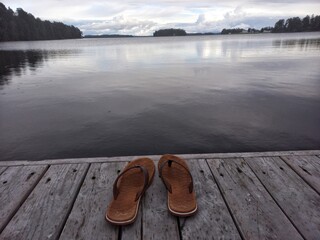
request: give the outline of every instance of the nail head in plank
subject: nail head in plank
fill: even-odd
[[[114,181],[118,174],[118,170],[122,170],[126,162],[119,162],[117,163],[95,163],[91,165],[84,181],[68,219],[61,234],[60,239],[90,239],[93,237],[96,239],[118,239],[118,227],[106,222],[105,215],[107,207],[112,198],[112,189]]]
[[[180,218],[180,227],[182,235],[182,239],[214,239],[221,235],[226,239],[231,239],[235,240],[241,238],[218,188],[210,170],[205,160],[193,160],[188,162],[188,165],[194,180],[194,187],[197,199],[198,211],[194,216],[187,218]]]
[[[298,175],[278,157],[264,157],[260,158],[248,158],[246,160],[250,166],[255,172],[263,184],[268,190],[275,200],[301,233],[306,239],[319,239],[320,233],[320,195],[313,189]]]
[[[320,194],[320,159],[316,156],[285,156],[281,158],[297,173],[310,185]]]
[[[207,160],[210,167],[217,181],[231,211],[238,227],[245,239],[302,239],[301,236],[275,202],[257,178],[243,159],[217,159],[213,160]]]
[[[8,167],[0,176],[0,213],[0,233],[6,225],[33,189],[47,168],[46,164],[41,166],[30,166]]]
[[[63,227],[63,225],[73,203],[83,178],[88,168],[88,164],[83,164],[69,165],[55,165],[50,167],[38,184],[0,235],[0,239],[31,239],[35,240],[40,239],[56,239]]]

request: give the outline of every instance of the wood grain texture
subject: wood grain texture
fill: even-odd
[[[0,176],[5,170],[9,167],[0,167]]]
[[[0,213],[0,233],[14,215],[14,214],[30,193],[38,182],[47,168],[47,166],[43,165],[41,166],[30,166],[12,167],[8,167],[0,176]]]
[[[217,182],[239,228],[244,239],[302,239],[301,236],[271,197],[244,160],[242,159],[228,159],[224,160],[220,159],[208,160],[208,163],[213,173],[216,177]]]
[[[118,227],[107,223],[105,219],[105,215],[107,207],[112,198],[112,188],[119,171],[123,169],[125,162],[119,162],[117,163],[96,163],[91,165],[83,184],[77,197],[76,201],[67,221],[60,237],[60,239],[66,239],[64,240],[75,239],[96,239],[118,239]]]
[[[158,176],[158,171],[157,171],[152,184],[147,191],[142,203],[142,209],[143,215],[142,219],[143,223],[143,239],[147,239],[168,240],[166,239],[175,240],[179,240],[179,230],[177,218],[171,215],[168,210],[167,205],[167,193],[166,189],[161,180]],[[155,162],[156,168],[157,166],[157,162]]]
[[[122,233],[121,234],[121,240],[141,240],[142,238],[142,219],[143,209],[142,205],[141,205],[138,211],[139,211],[138,214],[136,221],[132,224],[126,226],[122,226],[121,229]]]
[[[194,160],[188,161],[188,165],[194,180],[194,188],[197,196],[198,212],[194,216],[186,218],[180,218],[180,227],[183,239],[191,239],[189,240],[198,239],[231,239],[235,240],[241,238],[218,188],[206,161],[204,160]]]
[[[146,196],[147,195],[144,195],[140,204],[137,217],[134,223],[129,225],[123,226],[120,228],[121,234],[121,240],[141,240],[142,238],[142,220],[143,208],[142,204],[143,200]],[[131,158],[130,160],[132,160]]]
[[[147,156],[127,156],[109,157],[87,158],[60,159],[54,159],[35,161],[22,160],[16,161],[0,161],[0,166],[12,166],[35,165],[41,165],[48,164],[46,165],[65,164],[90,163],[115,162],[120,162],[118,161],[126,162],[139,157],[148,157],[156,161],[162,156],[160,155],[149,155]],[[219,158],[217,159],[226,158],[254,157],[273,156],[295,156],[320,155],[320,150],[304,150],[302,151],[289,151],[267,152],[249,152],[227,153],[215,153],[193,154],[182,154],[176,155],[182,158],[187,160],[192,159],[210,159]]]
[[[4,225],[0,239],[73,239],[117,239],[119,231],[122,240],[132,239],[239,239],[240,235],[244,239],[303,239],[315,239],[319,235],[319,195],[316,191],[319,185],[319,156],[312,155],[318,151],[292,151],[288,152],[205,154],[188,154],[186,158],[195,182],[199,210],[196,216],[188,218],[177,218],[172,216],[167,209],[167,192],[157,173],[152,184],[143,197],[137,220],[134,224],[120,228],[109,225],[104,219],[107,205],[112,196],[112,185],[118,173],[132,157],[80,159],[83,164],[68,164],[79,159],[64,160],[64,164],[59,164],[59,160],[49,160],[42,162],[23,162],[20,167],[0,166],[0,219],[5,208],[15,209]],[[230,156],[246,156],[246,158],[230,158]],[[54,164],[46,171],[48,162]],[[256,157],[259,156],[281,156],[281,159],[277,157]],[[27,174],[36,169],[34,175]],[[14,165],[22,163],[18,160]],[[90,162],[91,166],[86,175]],[[219,155],[223,159],[216,159]],[[9,204],[16,204],[12,208]],[[238,229],[234,229],[236,222]],[[206,160],[200,157],[207,156]]]
[[[320,159],[316,156],[283,156],[285,157],[281,157],[288,165],[306,181],[312,188],[320,194]]]
[[[19,240],[56,239],[60,233],[77,194],[83,179],[88,168],[88,164],[82,164],[74,165],[68,164],[66,165],[55,165],[50,167],[35,188],[3,231],[0,236],[0,240],[11,239]]]
[[[262,158],[248,158],[246,160],[250,166],[255,172],[263,184],[278,204],[294,224],[303,236],[307,239],[319,239],[320,233],[320,195],[313,189],[298,175],[286,164],[278,157],[264,157]]]

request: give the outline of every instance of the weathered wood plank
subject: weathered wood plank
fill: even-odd
[[[113,183],[119,173],[123,168],[125,164],[124,162],[119,162],[117,163],[96,163],[91,165],[87,175],[81,188],[71,212],[60,237],[60,239],[90,239],[94,236],[94,239],[118,239],[118,227],[107,223],[105,219],[105,214],[108,204],[112,198],[112,191]]]
[[[44,165],[42,164],[51,165],[71,164],[88,163],[93,163],[114,162],[121,162],[119,161],[126,162],[132,160],[132,157],[100,157],[96,158],[78,158],[58,159],[48,159],[32,161],[30,160],[26,160],[6,161],[0,161],[0,166],[14,166],[33,165]]]
[[[180,239],[179,232],[178,222],[176,217],[172,216],[169,212],[167,208],[167,192],[161,180],[156,172],[153,183],[147,191],[142,203],[142,211],[143,215],[142,219],[143,223],[143,228],[142,239],[155,239],[159,240],[163,239],[178,240]],[[157,162],[155,162],[155,163],[157,167]]]
[[[28,240],[45,239],[56,239],[59,235],[62,229],[68,214],[71,208],[88,168],[88,164],[71,165],[55,165],[50,167],[40,181],[3,231],[0,236],[1,240],[10,239],[24,239]]]
[[[28,166],[14,167],[10,167],[0,175],[0,212],[0,233],[8,223],[20,206],[24,201],[33,189],[43,175],[47,168],[46,164],[41,166]]]
[[[136,158],[143,157],[148,157],[154,160],[158,160],[162,155],[148,155],[146,156],[129,156],[109,157],[87,158],[62,159],[53,159],[37,161],[19,160],[21,161],[0,161],[0,166],[11,166],[34,165],[40,165],[47,164],[45,165],[66,164],[89,163],[114,162],[118,162],[121,161],[126,162]],[[251,157],[276,156],[295,156],[320,155],[320,150],[306,150],[302,151],[289,151],[267,152],[257,152],[223,153],[216,153],[194,154],[181,154],[177,155],[187,160],[192,159],[203,159],[228,158]]]
[[[282,159],[297,173],[316,191],[320,194],[320,159],[316,156],[283,156]]]
[[[141,240],[142,238],[142,218],[143,210],[144,210],[142,206],[140,206],[138,215],[136,220],[134,223],[127,226],[125,226],[121,227],[122,234],[121,235],[121,240]]]
[[[246,160],[250,166],[254,171],[268,191],[286,214],[294,224],[301,234],[307,239],[319,239],[320,233],[320,195],[315,191],[299,176],[278,157],[264,157],[262,158],[247,158]]]
[[[5,170],[9,167],[0,167],[0,176]]]
[[[198,211],[195,216],[187,218],[180,218],[180,227],[182,235],[182,239],[215,239],[220,237],[226,239],[231,239],[235,240],[241,238],[218,188],[211,172],[205,160],[193,160],[188,162],[189,168],[193,176],[194,182],[194,187],[196,192],[198,208]]]
[[[222,193],[232,213],[238,227],[244,239],[302,239],[301,235],[297,231],[269,194],[243,159],[228,159],[224,160],[220,159],[214,160],[207,160],[210,167],[216,179]]]

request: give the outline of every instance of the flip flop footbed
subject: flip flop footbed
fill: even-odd
[[[168,207],[170,212],[175,215],[180,216],[188,216],[193,214],[197,211],[197,206],[195,193],[194,189],[190,194],[189,188],[191,180],[190,176],[186,170],[186,169],[179,165],[174,162],[173,161],[170,167],[166,162],[162,169],[162,177],[169,183],[171,187],[172,193],[168,192]],[[180,163],[188,169],[189,169],[185,161],[177,156],[171,155],[164,155],[160,160],[158,164],[158,170],[164,162],[168,160],[173,160]]]
[[[137,201],[136,199],[137,193],[141,192],[143,188],[144,184],[144,176],[142,170],[138,168],[136,169],[132,169],[127,172],[122,176],[120,178],[117,185],[118,185],[119,194],[118,194],[117,198],[112,200],[108,207],[106,215],[106,219],[110,222],[121,225],[124,224],[128,224],[134,221],[137,215],[141,196]],[[127,164],[123,171],[133,166],[137,165],[145,167],[148,172],[149,176],[149,180],[148,185],[150,185],[152,181],[154,176],[155,170],[154,164],[152,160],[148,158],[141,158],[131,162]]]

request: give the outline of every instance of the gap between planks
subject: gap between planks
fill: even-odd
[[[317,239],[317,236],[320,236],[320,229],[316,226],[320,226],[320,206],[316,203],[320,203],[320,196],[307,182],[301,175],[297,173],[279,157],[263,157],[261,158],[246,158],[245,160],[256,176],[280,208],[300,234],[306,239]]]
[[[82,179],[82,181],[79,187],[78,188],[77,193],[73,200],[72,205],[68,214],[66,217],[64,224],[65,224],[73,208],[75,202],[78,196],[80,190],[83,184],[84,180],[87,176],[89,168],[90,168],[91,164],[87,168],[87,170]],[[180,240],[182,238],[180,226],[180,221],[178,218],[177,221],[179,229],[179,236]],[[122,237],[122,233],[123,233],[121,228],[119,228],[118,231],[119,235],[118,236]],[[215,175],[214,175],[211,170],[211,175],[213,176],[215,182],[217,183],[218,187],[220,186],[215,178]],[[141,221],[143,221],[143,215],[144,215],[143,211],[141,211]],[[145,235],[143,234],[142,223],[141,225],[141,236]],[[306,156],[306,154],[301,154],[303,155],[293,155],[296,156]],[[230,207],[228,207],[231,217],[233,217],[233,216],[229,208]],[[220,194],[223,196],[222,191],[219,187]],[[209,168],[208,160],[205,160],[205,161]],[[107,161],[107,163],[110,163],[114,161],[112,161]],[[228,205],[225,199],[224,198],[224,202]],[[228,160],[226,159],[222,159],[227,162]],[[120,162],[124,162],[122,161],[117,161]],[[60,232],[59,237],[61,233],[62,232]],[[63,163],[59,163],[62,164],[63,166]],[[212,170],[210,168],[208,169]],[[253,171],[254,173],[256,172],[254,171]],[[242,232],[240,231],[239,231],[240,233]],[[287,156],[289,155],[284,155]],[[198,158],[193,158],[196,159]],[[211,160],[213,159],[208,159]],[[264,187],[266,188],[265,185]],[[291,156],[290,154],[289,156]],[[123,158],[125,158],[124,156]],[[31,163],[30,165],[32,165]],[[289,165],[288,167],[290,167]],[[261,183],[261,180],[260,181]],[[233,220],[234,222],[234,219]],[[237,224],[236,225],[237,227]],[[243,239],[243,236],[242,237]]]
[[[229,214],[230,215],[235,226],[238,232],[241,239],[245,239],[241,230],[236,221],[234,214],[233,214],[229,205],[223,193],[222,187],[217,180],[217,179],[213,173],[213,172],[209,165],[208,160],[207,158],[206,160],[205,160],[211,174],[215,183],[216,184],[220,194],[228,210]]]
[[[63,223],[61,229],[59,229],[59,231],[57,239],[60,239],[60,237],[67,221],[75,204],[76,200],[77,199],[81,188],[82,188],[84,181],[86,178],[88,174],[88,172],[91,166],[91,164],[89,164],[86,169],[84,174],[81,180],[77,190],[76,189],[76,193],[68,210],[68,212],[63,221]]]
[[[15,166],[6,168],[7,172],[2,172],[3,174],[0,179],[4,178],[6,183],[6,187],[3,183],[0,187],[1,192],[0,201],[1,205],[3,206],[0,211],[1,214],[0,219],[1,219],[0,226],[0,235],[3,230],[8,224],[19,209],[23,204],[45,174],[49,168],[49,165],[36,166],[38,167],[28,166],[17,167]],[[18,182],[11,182],[16,180],[18,177],[21,181],[14,189],[10,189]],[[10,191],[15,190],[12,192]]]

